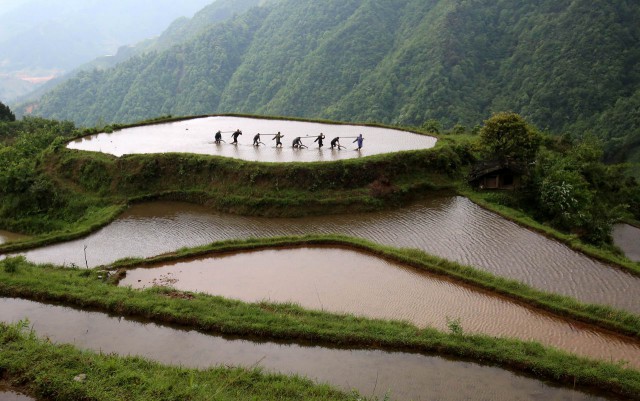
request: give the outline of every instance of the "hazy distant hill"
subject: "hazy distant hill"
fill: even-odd
[[[99,57],[79,66],[67,73],[50,81],[34,90],[23,92],[18,96],[11,97],[13,104],[19,104],[35,100],[61,83],[76,76],[81,71],[110,68],[137,55],[143,54],[147,52],[164,50],[174,45],[185,42],[213,25],[229,19],[236,15],[244,12],[252,7],[267,1],[268,0],[209,0],[213,2],[196,13],[192,18],[182,17],[174,20],[160,36],[144,40],[134,44],[122,46],[112,55]],[[1,89],[0,85],[0,99],[3,99]]]
[[[227,23],[214,25],[184,44],[134,58],[111,70],[85,72],[42,98],[37,114],[92,125],[98,120],[128,122],[164,114],[190,114],[224,112],[246,112],[420,125],[433,117],[448,126],[458,123],[468,126],[478,124],[496,110],[516,110],[538,126],[560,133],[565,131],[580,134],[589,130],[611,142],[611,156],[634,142],[638,136],[640,92],[640,3],[629,0],[596,1],[576,0],[491,1],[487,0],[283,0],[256,8]]]
[[[189,16],[213,0],[186,0],[178,2],[170,0],[2,0],[0,16],[0,72],[14,77],[23,76],[44,76],[63,73],[96,57],[115,53],[118,47],[124,44],[131,43],[160,34],[172,21],[181,16]],[[0,84],[0,94],[3,89]]]

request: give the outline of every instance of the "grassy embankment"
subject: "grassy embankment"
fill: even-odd
[[[600,247],[583,242],[576,235],[564,233],[547,225],[538,222],[525,212],[505,206],[493,200],[495,193],[491,192],[482,192],[474,191],[467,186],[461,185],[455,190],[459,194],[468,198],[478,205],[522,226],[533,230],[549,238],[556,240],[565,244],[574,250],[581,252],[593,258],[612,265],[622,268],[635,275],[640,276],[640,262],[633,262],[615,250],[610,246],[604,247]]]
[[[92,209],[100,212],[85,215],[78,223],[42,236],[37,236],[27,242],[0,245],[0,252],[14,251],[79,237],[85,235],[113,219],[124,206],[132,202],[157,199],[186,201],[205,205],[221,211],[249,215],[276,216],[294,216],[371,211],[400,206],[425,194],[454,188],[461,176],[458,171],[468,154],[464,146],[448,143],[437,144],[436,149],[404,152],[326,163],[259,163],[206,155],[182,154],[129,155],[118,158],[110,155],[65,149],[64,143],[57,143],[42,154],[41,171],[54,182],[61,191],[95,204]],[[91,134],[94,130],[87,130],[79,135]]]
[[[368,319],[306,310],[292,304],[247,303],[201,294],[185,295],[169,288],[157,288],[141,291],[118,287],[105,280],[106,274],[97,270],[64,269],[47,266],[36,266],[18,259],[0,261],[0,294],[44,301],[55,301],[86,308],[93,308],[118,314],[147,318],[157,322],[175,323],[213,333],[230,334],[276,340],[312,342],[318,344],[444,354],[498,365],[557,382],[595,388],[631,398],[640,398],[640,372],[614,364],[585,359],[535,343],[508,339],[500,339],[482,335],[448,334],[430,328],[419,329],[409,323]],[[55,370],[56,361],[50,361],[50,369]],[[232,243],[220,245],[225,249],[232,247]],[[3,345],[0,355],[7,355]],[[26,366],[25,370],[37,369]]]
[[[219,157],[184,154],[132,155],[119,158],[98,153],[67,150],[61,142],[43,156],[42,168],[64,191],[84,200],[99,199],[79,221],[61,230],[20,243],[0,244],[0,252],[14,251],[72,239],[85,235],[114,219],[124,206],[132,202],[158,199],[179,200],[202,204],[221,211],[249,215],[278,216],[294,216],[376,210],[401,206],[412,200],[439,190],[455,191],[512,221],[542,233],[592,257],[622,267],[635,274],[640,274],[640,263],[631,262],[613,250],[586,244],[572,235],[565,234],[538,222],[526,214],[495,202],[491,193],[475,193],[466,184],[465,179],[477,137],[470,135],[443,135],[434,149],[413,151],[326,163],[257,163]],[[107,126],[104,131],[199,118],[207,116],[175,117],[168,116],[129,125]],[[334,121],[233,115],[246,118],[287,119],[337,124],[346,124]],[[96,128],[78,132],[77,137],[95,134]],[[403,129],[381,125],[372,125],[388,128]]]
[[[0,364],[4,378],[39,399],[62,401],[93,400],[97,401],[138,400],[142,401],[177,400],[207,401],[212,400],[307,400],[354,401],[359,399],[357,395],[340,392],[326,385],[318,385],[304,378],[266,373],[258,369],[230,368],[220,367],[203,370],[169,367],[139,358],[99,354],[78,350],[68,345],[55,345],[47,341],[38,339],[19,325],[8,326],[0,323]],[[83,381],[77,381],[73,379],[82,374],[86,375]]]

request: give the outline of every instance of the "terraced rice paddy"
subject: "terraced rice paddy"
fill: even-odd
[[[318,382],[326,382],[345,390],[358,389],[362,394],[383,396],[388,392],[396,400],[423,400],[427,399],[450,400],[536,400],[545,399],[575,401],[592,401],[609,399],[601,395],[594,395],[554,386],[498,368],[434,356],[397,352],[366,350],[333,349],[309,345],[250,341],[206,335],[195,331],[181,330],[152,323],[129,320],[98,313],[16,299],[0,298],[0,315],[5,322],[14,322],[27,317],[37,333],[59,343],[70,343],[80,348],[124,355],[138,355],[167,364],[203,368],[220,364],[240,366],[260,366],[268,371],[304,375]]]

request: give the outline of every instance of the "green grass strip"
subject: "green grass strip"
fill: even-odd
[[[22,326],[0,324],[0,368],[4,377],[36,397],[53,401],[102,400],[137,400],[141,401],[176,400],[206,401],[213,400],[327,400],[345,401],[361,399],[357,394],[345,394],[326,385],[318,385],[305,378],[266,373],[257,369],[219,367],[201,370],[165,366],[136,357],[121,357],[114,355],[104,355],[78,350],[69,345],[54,345],[47,341],[38,339],[32,332],[26,332]],[[80,375],[85,375],[83,380],[73,380]]]
[[[94,208],[84,216],[82,220],[64,230],[32,237],[25,240],[0,244],[0,254],[36,248],[56,243],[68,241],[82,237],[94,232],[110,223],[114,220],[126,209],[126,205],[121,204],[117,205],[112,205],[98,208]]]
[[[177,324],[213,333],[257,337],[265,339],[292,341],[308,341],[319,344],[374,348],[444,354],[499,365],[558,382],[601,389],[632,399],[640,399],[640,372],[620,365],[586,359],[536,343],[478,335],[448,334],[430,328],[420,329],[408,323],[378,320],[306,310],[292,304],[246,303],[203,294],[193,294],[188,300],[173,296],[176,290],[164,288],[156,288],[140,291],[114,286],[106,281],[104,272],[97,270],[64,269],[51,266],[36,266],[18,258],[0,262],[0,295],[26,298],[42,301],[55,301],[86,308],[93,308],[112,313],[146,318],[154,321]]]
[[[483,193],[477,192],[461,186],[456,191],[461,195],[466,197],[475,203],[479,206],[491,211],[521,226],[531,229],[549,238],[556,240],[565,244],[574,250],[578,251],[604,263],[610,264],[623,269],[635,275],[640,276],[640,262],[634,262],[609,250],[592,245],[587,244],[579,240],[577,236],[563,233],[553,228],[538,222],[524,212],[516,210],[506,206],[497,204],[486,198]]]
[[[473,267],[464,265],[434,256],[417,249],[402,249],[377,244],[367,240],[339,235],[308,235],[302,236],[249,239],[245,240],[229,240],[192,248],[184,248],[175,252],[146,259],[124,259],[102,268],[119,269],[168,262],[188,257],[202,256],[216,252],[234,252],[244,250],[310,245],[338,245],[356,249],[428,272],[449,277],[461,282],[496,293],[521,302],[533,307],[547,311],[562,317],[576,320],[640,339],[640,316],[604,305],[584,304],[570,297],[541,291],[515,280],[507,279]]]

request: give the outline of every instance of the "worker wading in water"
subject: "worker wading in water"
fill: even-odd
[[[237,144],[238,142],[238,136],[242,135],[242,132],[238,128],[232,135],[233,140],[232,144]]]
[[[281,147],[283,146],[281,140],[282,136],[283,137],[285,136],[279,132],[272,138],[272,140],[276,140],[276,147],[280,146]]]
[[[362,134],[359,134],[353,142],[354,143],[358,142],[357,143],[358,146],[357,150],[360,150],[362,148],[363,144],[363,138]]]
[[[320,133],[314,141],[314,142],[318,142],[319,146],[319,148],[323,147],[323,140],[325,139],[325,135],[322,133]]]
[[[301,137],[297,137],[293,140],[292,147],[295,148],[299,148],[306,147],[306,146],[302,144]]]

